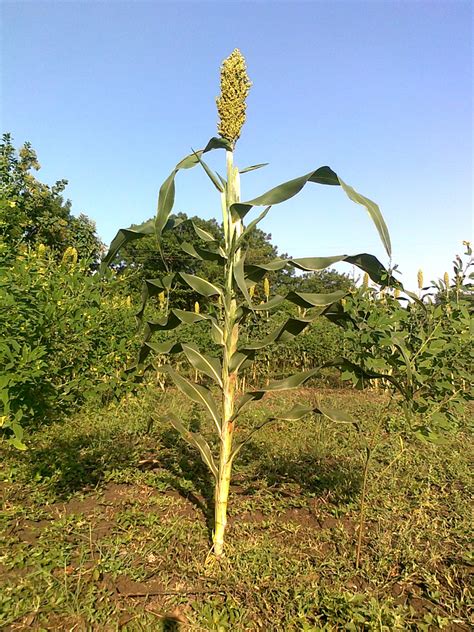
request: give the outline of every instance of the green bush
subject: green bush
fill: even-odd
[[[22,446],[22,426],[33,426],[61,416],[76,408],[88,399],[98,397],[105,399],[123,393],[130,385],[123,371],[135,356],[133,333],[136,329],[130,298],[120,293],[120,282],[110,273],[103,279],[89,272],[88,262],[76,262],[77,252],[68,248],[59,264],[45,246],[40,246],[35,250],[24,250],[0,266],[0,328],[3,334],[0,343],[0,415],[5,436],[18,447]]]

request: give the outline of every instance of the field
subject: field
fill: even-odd
[[[408,439],[402,445],[397,434],[383,436],[370,471],[360,567],[355,564],[363,458],[360,438],[353,429],[316,418],[267,426],[244,447],[236,464],[230,499],[226,556],[221,562],[209,555],[213,498],[208,473],[197,455],[172,428],[152,420],[154,413],[171,409],[189,421],[191,428],[201,427],[200,412],[173,391],[158,391],[141,398],[130,397],[107,408],[84,411],[66,424],[53,424],[36,432],[34,445],[26,452],[6,451],[3,463],[0,625],[4,630],[217,630],[432,630],[469,631],[469,587],[473,566],[468,553],[471,519],[472,477],[469,470],[471,438],[465,430],[440,447]],[[381,415],[389,414],[382,394],[327,389],[322,392],[325,402],[354,413],[368,436]],[[291,403],[315,397],[310,389],[266,398],[246,416],[242,428]]]

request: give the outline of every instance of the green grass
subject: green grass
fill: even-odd
[[[35,435],[28,453],[6,452],[3,461],[0,578],[0,628],[7,630],[244,630],[469,630],[470,581],[474,562],[469,554],[470,518],[472,439],[465,430],[439,447],[407,440],[402,454],[397,434],[383,436],[383,444],[375,455],[368,488],[368,502],[360,569],[355,568],[355,553],[363,457],[360,439],[351,428],[316,419],[268,426],[244,447],[236,464],[230,500],[226,558],[219,562],[208,556],[212,523],[212,493],[208,474],[199,457],[170,427],[149,423],[153,412],[172,409],[207,436],[207,426],[178,394],[151,393],[142,399],[129,399],[111,408],[86,411],[64,424],[45,427]],[[341,391],[324,391],[324,402],[353,412],[369,433],[385,405],[380,395]],[[315,395],[309,390],[264,400],[246,417],[240,431],[290,404]]]

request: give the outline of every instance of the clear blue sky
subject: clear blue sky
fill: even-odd
[[[442,2],[379,1],[271,2],[40,2],[2,3],[2,130],[12,132],[17,147],[28,139],[37,151],[42,168],[37,177],[50,184],[63,177],[69,180],[67,191],[75,213],[84,212],[96,221],[99,234],[108,243],[118,229],[153,216],[159,187],[178,160],[216,134],[215,98],[219,91],[219,69],[222,59],[238,46],[246,57],[253,86],[248,102],[248,119],[235,155],[240,166],[269,161],[269,167],[243,177],[243,197],[249,199],[275,185],[328,163],[344,180],[380,205],[392,235],[394,258],[404,273],[402,280],[413,288],[417,269],[423,267],[426,280],[443,274],[464,240],[472,238],[472,3],[454,0]],[[370,251],[386,262],[383,249],[364,209],[349,202],[339,188],[308,185],[300,197],[272,209],[262,225],[281,251],[297,257]],[[202,171],[196,169],[178,175],[176,210],[219,219],[219,199]],[[221,158],[216,151],[211,163],[217,167]]]

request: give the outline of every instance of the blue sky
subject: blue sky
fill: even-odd
[[[313,2],[218,2],[2,2],[2,130],[12,132],[16,146],[30,140],[43,166],[37,177],[49,184],[62,177],[69,180],[67,191],[75,213],[84,212],[96,221],[99,234],[108,243],[118,229],[144,220],[154,215],[158,189],[177,161],[193,149],[201,148],[216,131],[215,99],[219,91],[219,69],[222,59],[238,46],[245,55],[253,85],[248,101],[247,120],[235,157],[240,166],[270,161],[266,168],[242,177],[243,199],[249,199],[282,182],[328,164],[348,183],[380,205],[391,232],[394,260],[403,272],[402,281],[413,288],[418,267],[424,268],[426,280],[442,275],[462,248],[461,241],[472,237],[472,3],[454,0],[442,2],[337,1]],[[300,196],[273,209],[261,225],[281,251],[296,257],[369,252],[388,262],[376,232],[363,208],[350,203],[339,188],[308,185]],[[219,198],[202,171],[195,169],[178,175],[176,209],[207,218],[220,216]],[[222,171],[220,151],[208,161]]]

